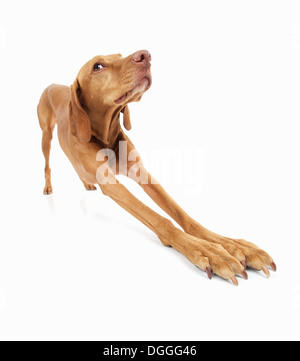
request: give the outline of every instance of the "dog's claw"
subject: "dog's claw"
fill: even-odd
[[[248,275],[246,271],[242,271],[242,275],[245,280],[248,280]]]
[[[262,270],[265,274],[267,277],[268,279],[270,277],[270,273],[267,267],[263,266],[262,265]]]
[[[206,271],[207,275],[210,280],[212,279],[212,271],[210,267],[206,267]]]
[[[270,265],[273,271],[276,272],[277,271],[277,267],[275,263],[273,261]]]
[[[246,261],[244,260],[242,261],[240,261],[240,262],[244,268],[245,270],[247,266],[246,265]]]
[[[235,276],[233,276],[232,275],[231,280],[235,286],[238,286],[238,282]]]

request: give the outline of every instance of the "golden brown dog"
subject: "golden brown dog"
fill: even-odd
[[[214,273],[237,284],[236,275],[240,275],[247,279],[246,266],[263,271],[269,277],[269,267],[276,271],[276,265],[268,254],[253,244],[240,239],[232,239],[220,236],[206,229],[187,214],[148,173],[133,145],[120,126],[120,113],[123,112],[123,124],[128,131],[131,127],[128,103],[141,100],[143,93],[151,87],[151,55],[144,49],[124,58],[120,55],[96,56],[85,64],[79,72],[72,86],[50,85],[42,94],[38,107],[39,122],[43,132],[42,148],[45,159],[45,183],[44,194],[52,194],[51,175],[49,156],[54,125],[58,124],[58,136],[61,147],[75,168],[86,189],[91,190],[96,189],[95,184],[99,184],[103,194],[107,195],[157,234],[163,245],[174,247],[189,259],[193,264],[206,271],[210,279]],[[156,213],[137,199],[114,177],[118,174],[124,174],[135,180],[154,201],[171,217],[180,225],[183,231],[175,227],[172,222]]]

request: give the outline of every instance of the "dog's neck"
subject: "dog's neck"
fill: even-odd
[[[103,147],[111,149],[114,148],[116,142],[119,134],[121,130],[120,121],[120,114],[122,107],[118,107],[117,109],[110,109],[104,113],[98,113],[100,112],[90,110],[87,112],[90,120],[92,135],[100,142]]]

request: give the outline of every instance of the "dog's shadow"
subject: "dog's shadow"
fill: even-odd
[[[55,206],[54,201],[53,194],[48,194],[50,195],[46,195],[47,203],[48,201],[48,206],[50,213],[53,218],[55,218]]]
[[[146,228],[144,231],[141,227],[133,225],[132,222],[130,225],[127,223],[115,218],[104,212],[100,209],[96,211],[92,210],[91,210],[87,207],[87,203],[88,195],[85,193],[82,197],[79,204],[82,212],[84,216],[88,217],[91,219],[97,220],[101,220],[103,222],[111,223],[115,223],[123,227],[125,227],[132,230],[133,229],[142,236],[150,241],[155,241],[159,246],[160,242],[159,240],[154,233],[149,230],[149,232]]]
[[[79,204],[81,210],[83,215],[91,219],[108,223],[116,223],[123,227],[133,230],[143,236],[143,238],[149,241],[154,244],[158,247],[162,246],[160,241],[158,237],[151,231],[146,229],[142,229],[141,227],[130,224],[127,223],[115,218],[104,212],[100,209],[96,211],[92,210],[88,208],[87,203],[88,195],[85,193],[81,198]],[[167,247],[169,251],[173,253],[173,255],[177,257],[180,262],[203,278],[207,278],[206,272],[200,269],[185,258],[180,252],[175,249],[171,247]],[[53,195],[49,195],[47,198],[49,210],[53,217],[55,217],[55,204],[54,200]],[[257,274],[257,271],[250,269],[249,272]],[[214,277],[220,280],[225,281],[219,277]],[[263,277],[265,276],[261,275]]]

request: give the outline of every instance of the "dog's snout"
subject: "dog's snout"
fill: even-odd
[[[151,56],[149,52],[146,50],[140,50],[142,51],[137,51],[137,52],[133,54],[132,59],[133,62],[136,63],[148,64],[151,60]]]

